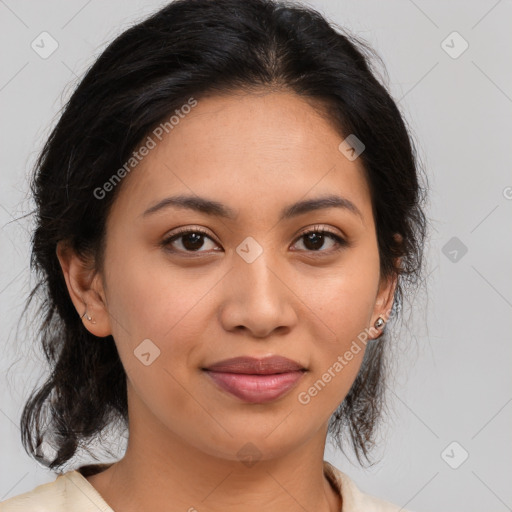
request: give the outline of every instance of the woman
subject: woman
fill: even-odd
[[[362,492],[345,473],[323,460],[327,434],[340,445],[349,438],[359,461],[369,456],[382,407],[389,322],[399,310],[405,288],[421,277],[426,222],[412,141],[394,101],[370,71],[366,49],[309,8],[263,0],[177,0],[119,36],[98,58],[74,93],[39,157],[32,187],[37,206],[32,262],[42,279],[30,297],[43,293],[41,338],[52,370],[49,379],[27,402],[21,420],[24,449],[49,468],[59,471],[84,445],[120,421],[129,433],[125,455],[115,463],[92,464],[63,472],[54,481],[2,503],[0,510],[107,511],[165,510],[170,511],[394,511],[402,508]]]

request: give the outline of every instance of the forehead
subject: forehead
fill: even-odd
[[[159,138],[150,133],[154,146],[124,181],[118,207],[136,205],[138,215],[151,204],[173,193],[195,194],[216,199],[238,212],[247,208],[267,209],[296,201],[322,195],[337,193],[356,203],[366,219],[371,213],[369,190],[360,158],[351,162],[338,148],[344,137],[329,119],[309,101],[291,92],[266,92],[258,93],[235,93],[198,99],[195,107],[176,117]]]

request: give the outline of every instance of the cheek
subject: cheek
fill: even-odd
[[[354,289],[350,287],[346,289],[340,285],[337,290],[338,293],[333,293],[331,302],[324,302],[323,307],[322,321],[326,324],[320,328],[323,335],[312,336],[313,342],[311,349],[311,372],[301,387],[297,391],[297,401],[303,409],[302,413],[322,418],[326,421],[342,402],[349,391],[359,371],[365,353],[367,336],[368,318],[372,310],[364,293],[354,295]],[[322,301],[327,298],[322,295]],[[343,293],[350,290],[350,294]]]
[[[346,264],[330,277],[316,281],[316,286],[311,288],[307,295],[308,310],[303,311],[312,322],[316,331],[311,333],[314,346],[311,354],[312,372],[304,386],[299,391],[298,401],[303,405],[311,406],[311,411],[318,407],[318,415],[328,410],[332,412],[344,399],[357,375],[364,356],[378,283],[378,261],[367,251],[366,256],[361,254],[352,260],[347,259]]]
[[[191,399],[191,392],[194,388],[196,375],[193,369],[200,359],[201,344],[197,341],[205,338],[205,326],[216,320],[212,316],[215,312],[212,302],[219,276],[211,272],[185,270],[173,267],[162,258],[152,265],[151,260],[131,257],[129,262],[116,266],[110,274],[113,295],[109,298],[109,309],[113,310],[112,331],[121,360],[131,386],[140,400],[157,416],[167,417],[168,422],[180,422],[179,415],[175,417],[175,410],[188,411],[188,415],[200,415],[201,411],[194,410],[195,401]]]
[[[183,411],[197,415],[190,392],[193,387],[195,375],[191,373],[192,364],[197,364],[199,341],[204,335],[204,326],[211,313],[211,292],[220,278],[206,273],[201,277],[161,262],[152,266],[148,261],[132,257],[130,261],[116,267],[110,274],[112,294],[109,298],[109,308],[112,312],[113,321],[112,330],[118,351],[139,408],[142,401],[153,415],[166,418],[165,422],[180,423]]]
[[[344,265],[332,271],[327,275],[317,278],[314,283],[305,283],[307,287],[304,292],[309,308],[308,316],[312,319],[319,318],[317,324],[322,325],[326,334],[323,338],[314,337],[313,339],[325,342],[322,352],[328,353],[332,350],[340,350],[363,330],[369,327],[373,310],[378,287],[378,268],[372,258],[363,256],[344,260]]]
[[[108,296],[109,311],[112,317],[114,338],[122,345],[127,345],[133,348],[144,339],[148,338],[161,348],[168,345],[170,341],[180,340],[183,336],[188,338],[187,329],[194,328],[195,324],[189,319],[208,302],[210,293],[219,279],[217,274],[194,268],[184,269],[172,264],[160,255],[149,256],[141,254],[138,258],[136,254],[131,255],[130,260],[114,266],[109,272],[109,281],[114,284],[109,287],[112,291]]]

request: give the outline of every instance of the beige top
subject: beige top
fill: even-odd
[[[33,490],[13,497],[0,504],[0,512],[114,512],[113,510],[79,470],[73,470],[59,475],[55,481],[37,486]],[[342,508],[340,512],[408,512],[402,508],[364,493],[358,489],[352,480],[344,473],[326,461],[324,461],[324,472],[333,487],[342,497]]]

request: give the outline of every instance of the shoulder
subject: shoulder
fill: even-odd
[[[0,512],[99,512],[111,512],[111,510],[87,480],[78,471],[74,470],[59,475],[54,481],[40,485],[31,490],[0,503]]]
[[[324,465],[326,472],[342,495],[342,510],[339,512],[410,512],[403,508],[388,501],[383,500],[361,491],[348,475],[326,461],[324,461]]]
[[[53,510],[57,511],[64,510],[66,489],[66,474],[57,477],[55,481],[37,486],[30,491],[20,494],[0,503],[0,512],[12,512],[25,510],[26,511],[36,510],[40,511]]]

